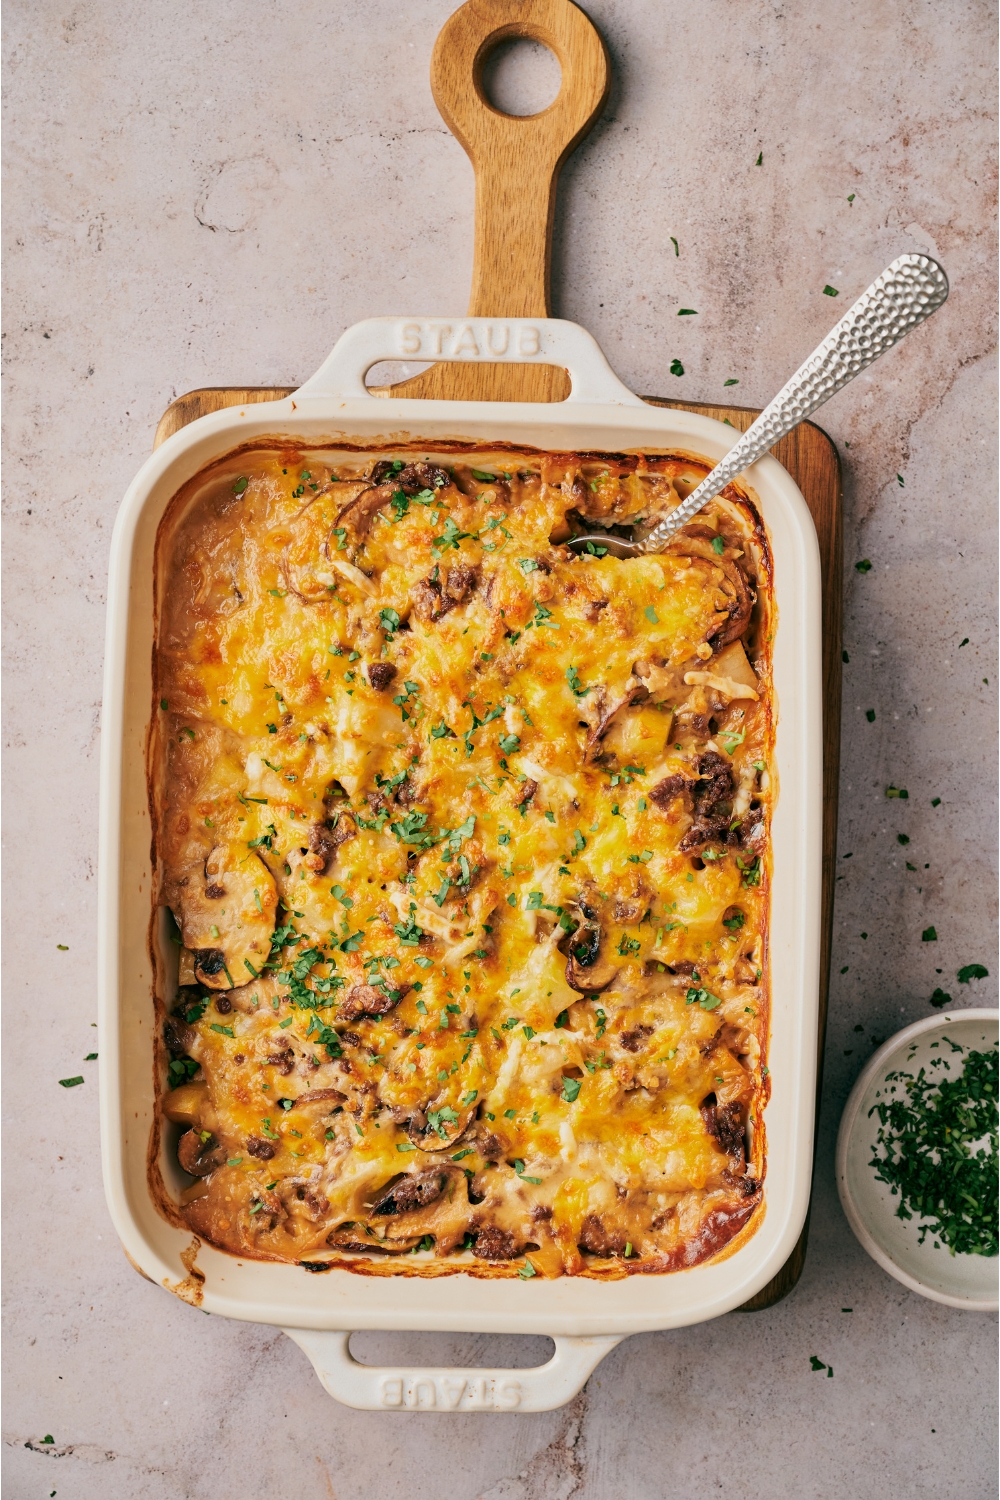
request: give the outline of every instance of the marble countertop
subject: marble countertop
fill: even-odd
[[[842,1103],[876,1039],[927,1013],[939,987],[959,1005],[995,1004],[995,471],[992,7],[983,0],[832,0],[822,7],[769,0],[594,0],[586,7],[610,46],[615,82],[604,118],[566,166],[559,197],[553,275],[555,312],[589,327],[633,390],[686,399],[764,404],[853,296],[899,252],[927,248],[944,262],[953,284],[948,307],[820,414],[843,459],[845,484],[845,652],[841,800],[833,979],[808,1260],[798,1288],[772,1310],[623,1342],[565,1410],[530,1417],[354,1414],[329,1400],[302,1352],[277,1330],[208,1317],[136,1276],[122,1255],[105,1208],[99,1168],[94,974],[97,772],[108,541],[117,506],[170,399],[201,384],[295,384],[313,372],[346,325],[375,313],[462,313],[471,270],[472,170],[430,98],[428,56],[453,0],[193,4],[190,0],[11,0],[7,17],[6,493],[6,1168],[7,1192],[5,1495],[83,1500],[357,1500],[374,1492],[385,1500],[704,1500],[722,1490],[753,1500],[838,1496],[904,1500],[994,1494],[994,1322],[912,1296],[866,1257],[843,1220],[833,1181],[833,1143]],[[531,1364],[545,1343],[512,1337],[364,1334],[354,1350],[369,1360]],[[499,102],[546,87],[544,56],[498,70]],[[985,962],[991,978],[963,987],[957,969]],[[884,799],[887,784],[908,787],[907,803]]]

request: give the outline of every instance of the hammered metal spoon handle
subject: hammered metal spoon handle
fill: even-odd
[[[949,289],[947,277],[938,263],[926,255],[908,254],[897,258],[868,288],[735,445],[695,490],[649,534],[640,550],[648,553],[660,550],[670,537],[741,473],[786,434],[946,302]]]

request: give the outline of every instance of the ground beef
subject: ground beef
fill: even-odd
[[[637,895],[629,896],[618,896],[615,901],[614,910],[614,921],[627,925],[639,922],[649,907],[648,895],[641,890]]]
[[[320,874],[324,872],[341,844],[356,836],[357,826],[352,818],[342,813],[324,823],[311,824],[308,834],[308,852],[304,859],[306,867]]]
[[[582,1224],[578,1243],[581,1249],[599,1256],[608,1256],[624,1253],[627,1241],[624,1234],[619,1231],[608,1231],[599,1215],[591,1213],[585,1217]]]
[[[694,820],[691,827],[680,841],[679,849],[687,851],[710,841],[739,843],[739,832],[730,829],[732,802],[735,790],[731,763],[716,752],[708,751],[701,756],[698,764],[699,778],[694,788]]]
[[[338,1019],[349,1021],[363,1015],[377,1017],[389,1013],[398,1002],[400,996],[397,992],[396,997],[372,985],[362,984],[353,986],[349,991],[338,1013]]]
[[[477,1230],[473,1252],[476,1257],[490,1261],[503,1261],[513,1259],[518,1253],[518,1248],[513,1236],[508,1232],[495,1225],[487,1225]]]
[[[367,666],[367,673],[371,686],[378,691],[386,689],[396,676],[396,668],[389,663],[383,662],[371,663]]]
[[[640,1049],[645,1039],[653,1033],[654,1027],[647,1025],[638,1025],[635,1027],[620,1034],[620,1040],[622,1047],[633,1054]]]
[[[712,1102],[703,1102],[700,1110],[709,1134],[713,1136],[728,1155],[739,1158],[743,1157],[744,1127],[740,1105],[736,1101],[719,1107],[715,1102],[714,1095],[708,1097]]]
[[[685,776],[674,774],[657,783],[649,792],[649,797],[652,802],[663,810],[667,809],[676,796],[685,791],[690,784]]]
[[[450,482],[450,476],[441,468],[425,462],[417,462],[395,470],[393,461],[380,460],[375,466],[369,479],[374,486],[386,486],[393,490],[400,490],[409,496],[427,489],[434,490],[447,486]]]
[[[262,1160],[270,1160],[275,1154],[275,1146],[268,1141],[259,1137],[251,1136],[246,1139],[246,1149],[249,1155]]]
[[[437,621],[467,598],[477,583],[476,569],[463,565],[451,566],[446,575],[439,566],[431,575],[416,584],[412,591],[414,611],[419,619],[431,622]]]

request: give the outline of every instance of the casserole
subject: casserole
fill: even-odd
[[[658,555],[623,561],[598,540],[579,554],[566,541],[592,524],[648,527],[700,483],[708,467],[680,454],[582,454],[436,445],[377,452],[243,446],[182,486],[161,525],[157,551],[157,636],[150,779],[162,903],[177,922],[178,973],[157,972],[169,1060],[160,1101],[189,1184],[178,1214],[201,1238],[232,1253],[325,1269],[412,1274],[620,1275],[685,1268],[719,1253],[749,1222],[762,1199],[767,1036],[772,600],[767,534],[750,500],[732,485]]]
[[[173,494],[207,464],[249,442],[283,437],[300,445],[464,441],[592,452],[678,449],[716,461],[733,443],[727,427],[696,415],[647,407],[617,380],[591,336],[562,320],[374,320],[349,329],[317,375],[288,400],[222,412],[194,423],[164,443],[136,477],[119,514],[112,547],[102,769],[100,968],[103,1151],[106,1188],[114,1222],[128,1254],[146,1275],[211,1311],[285,1327],[306,1347],[331,1393],[352,1404],[462,1410],[543,1409],[569,1399],[607,1348],[627,1333],[696,1322],[736,1307],[764,1285],[788,1256],[802,1227],[809,1195],[818,1003],[821,785],[820,595],[818,551],[811,518],[797,487],[773,459],[762,460],[748,474],[769,534],[778,622],[773,662],[777,724],[774,758],[780,792],[772,827],[771,1012],[768,1174],[760,1226],[727,1257],[662,1276],[603,1282],[582,1278],[542,1281],[355,1277],[340,1271],[312,1278],[296,1266],[233,1260],[162,1217],[147,1188],[147,1154],[160,1146],[154,1126],[152,963],[146,939],[152,880],[145,760],[154,622],[151,589],[156,531]],[[348,1331],[362,1326],[546,1332],[558,1341],[555,1359],[538,1371],[410,1374],[366,1371],[349,1360]],[[375,400],[366,392],[364,373],[379,360],[424,353],[447,359],[528,360],[567,368],[572,388],[569,400],[553,405]],[[165,1154],[159,1166],[169,1190],[179,1185]]]

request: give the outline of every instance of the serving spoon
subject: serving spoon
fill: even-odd
[[[680,505],[663,518],[643,540],[632,541],[600,532],[574,536],[567,545],[578,552],[592,551],[599,547],[617,557],[629,557],[661,551],[672,536],[735,478],[874,361],[944,304],[950,290],[946,274],[938,262],[922,254],[907,254],[895,259],[861,296],[726,455]]]

